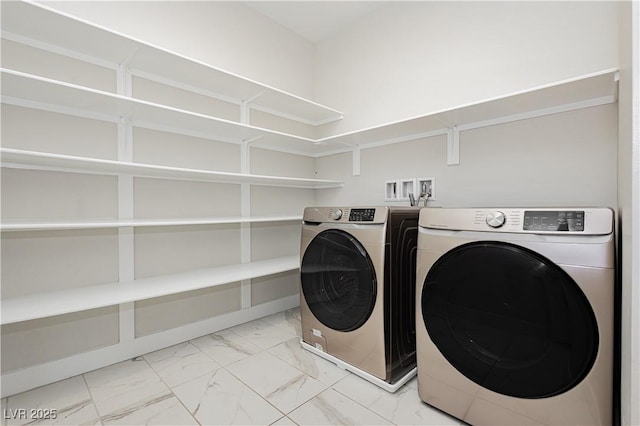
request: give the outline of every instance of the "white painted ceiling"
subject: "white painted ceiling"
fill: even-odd
[[[327,0],[323,1],[258,1],[246,2],[246,5],[263,14],[278,23],[314,43],[323,40],[353,22],[383,5],[389,1],[336,1]]]

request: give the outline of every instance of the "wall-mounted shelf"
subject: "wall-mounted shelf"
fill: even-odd
[[[86,286],[11,298],[2,299],[1,324],[6,324],[114,305],[222,285],[235,282],[299,269],[299,257],[294,255],[286,257],[241,264],[196,270],[187,272],[140,279],[129,282],[120,282]]]
[[[304,153],[311,152],[315,149],[315,140],[261,128],[153,103],[32,75],[12,70],[2,69],[2,103],[66,113],[113,122],[124,120],[134,126],[159,130],[163,130],[234,143],[240,143],[244,141],[258,141],[261,146],[271,146]]]
[[[340,119],[343,113],[314,102],[216,68],[204,63],[101,27],[30,1],[2,3],[2,38],[115,70],[118,78],[136,76],[184,88],[241,106],[240,112],[253,109],[312,125],[319,125]],[[299,215],[251,216],[247,214],[248,201],[243,201],[242,215],[234,217],[131,219],[126,210],[119,218],[52,221],[11,221],[0,224],[2,231],[72,230],[77,229],[228,224],[241,224],[244,234],[242,264],[132,281],[130,275],[120,282],[2,300],[2,323],[22,321],[167,295],[293,270],[298,267],[298,256],[253,262],[245,254],[250,247],[246,241],[245,224],[300,221]],[[120,88],[118,94],[44,77],[15,70],[1,69],[2,103],[72,115],[115,123],[243,145],[242,152],[246,152],[247,144],[313,156],[317,145],[315,140],[251,125],[244,119],[238,122],[136,98],[125,88]],[[3,168],[54,171],[74,173],[237,184],[244,197],[249,193],[244,184],[309,189],[335,188],[344,185],[339,181],[212,171],[98,158],[1,148],[0,159]],[[128,275],[133,270],[130,237],[121,236],[119,243],[126,248],[119,260]],[[130,184],[119,186],[119,197],[132,207],[132,189]],[[117,142],[122,146],[136,141],[126,141],[122,131]],[[246,290],[243,282],[243,308]]]
[[[223,99],[238,102],[251,100],[251,107],[313,125],[322,124],[341,119],[342,113],[331,108],[217,68],[204,63],[124,35],[37,3],[20,1],[2,2],[2,37],[34,45],[44,45],[50,50],[56,50],[95,59],[96,63],[107,63],[113,66],[124,65],[133,73],[150,74],[166,80],[178,82],[217,94]]]
[[[454,128],[458,131],[567,111],[617,102],[617,70],[612,69],[603,71],[493,98],[454,107],[419,116],[366,129],[346,133],[317,140],[326,155],[340,150],[340,145],[357,146],[362,148],[438,135],[446,135],[449,130]],[[349,151],[343,147],[341,151]]]
[[[133,125],[152,129],[173,131],[235,143],[250,141],[256,146],[315,156],[347,151],[355,147],[367,147],[445,134],[454,128],[458,131],[609,103],[617,101],[617,70],[609,70],[500,97],[477,102],[367,129],[347,133],[317,140],[283,133],[143,101],[5,69],[2,73],[2,102],[10,104],[66,112],[116,122],[124,118]]]
[[[242,217],[222,217],[200,218],[143,219],[119,220],[115,219],[72,221],[3,221],[0,225],[0,231],[29,231],[62,230],[96,229],[105,228],[138,227],[146,227],[204,225],[238,224],[251,223],[290,222],[301,221],[303,217],[299,215],[293,216],[264,216]]]
[[[0,152],[1,166],[8,168],[18,168],[34,170],[43,170],[104,175],[124,175],[151,178],[241,184],[244,183],[258,185],[319,189],[340,187],[344,184],[339,181],[270,176],[211,171],[110,160],[99,159],[2,148]]]

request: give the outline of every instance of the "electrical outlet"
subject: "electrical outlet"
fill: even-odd
[[[417,200],[423,190],[426,192],[427,201],[431,201],[435,200],[436,195],[435,188],[435,177],[427,177],[425,178],[416,178],[416,190],[414,194]]]

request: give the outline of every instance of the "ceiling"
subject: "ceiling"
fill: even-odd
[[[248,6],[261,13],[283,26],[314,43],[325,39],[363,16],[384,5],[389,1],[328,1],[254,1],[244,3]]]

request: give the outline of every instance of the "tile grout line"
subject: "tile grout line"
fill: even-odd
[[[333,385],[327,385],[321,392],[302,402],[287,412],[284,412],[263,397],[248,384],[225,367],[233,365],[244,360],[239,360],[223,367],[228,372],[236,378],[242,383],[281,413],[292,422],[295,423],[288,415],[330,388]],[[279,345],[286,343],[286,341],[272,345],[267,348],[260,347],[260,354],[265,352],[269,355],[273,356],[278,359],[270,350]],[[281,361],[299,371],[302,375],[314,379],[323,385],[325,384],[307,374],[307,373],[296,366],[284,360]],[[275,327],[288,333],[291,333],[289,329],[270,322],[262,318],[256,320],[261,320],[271,326]],[[286,340],[297,339],[301,337],[297,333],[293,333],[291,339]],[[245,339],[250,340],[245,337],[240,335],[229,328],[229,331]],[[297,308],[293,308],[282,312],[283,313],[287,312],[293,309],[299,309]],[[285,315],[285,321],[286,319],[286,313]],[[254,354],[253,356],[258,354]]]
[[[169,391],[170,395],[178,401],[178,402],[198,425],[202,425],[189,409],[185,406],[182,400],[173,392],[173,388],[167,383],[165,381],[151,364],[144,356],[149,354],[145,354],[141,356],[153,372],[153,373],[157,375],[161,382],[166,386]],[[198,349],[198,351],[202,352],[198,347],[192,344],[190,340],[185,342],[179,343],[177,344],[180,345],[186,343],[190,344]],[[191,380],[196,380],[201,376],[198,377]],[[188,383],[190,380],[180,384]],[[167,349],[163,348],[159,350]]]
[[[364,409],[380,417],[387,421],[393,425],[392,420],[386,418],[376,413],[367,407],[332,387],[348,377],[354,373],[345,370],[348,374],[347,376],[343,377],[330,385],[326,385],[318,380],[321,383],[326,386],[322,391],[308,399],[302,402],[298,405],[293,408],[288,412],[283,415],[288,418],[295,423],[294,421],[289,418],[289,414],[306,404],[323,393],[330,389],[338,393],[349,400],[358,405]],[[302,375],[309,377],[313,379],[313,377],[308,375],[305,371],[301,370],[298,366],[290,363],[282,359],[283,362],[301,372]],[[266,348],[261,348],[261,352],[266,352],[270,355],[275,356],[269,350],[277,346],[281,345],[283,343],[279,343]],[[261,320],[273,326],[285,331],[290,332],[290,330],[284,328],[263,319],[262,317]],[[231,374],[243,383],[253,391],[257,393],[256,391],[252,389],[250,385],[246,383],[240,378],[235,375],[230,371],[226,370]],[[294,334],[292,338],[301,338],[301,336]],[[229,365],[232,365],[243,360],[239,360]],[[340,368],[337,365],[332,363],[336,368]],[[265,400],[270,403],[270,402],[261,396],[261,398]],[[278,411],[283,412],[279,408]],[[274,406],[276,409],[278,408]]]
[[[239,377],[235,375],[232,371],[228,370],[227,367],[243,361],[249,357],[257,355],[261,353],[268,352],[268,348],[264,348],[257,346],[260,348],[260,352],[254,354],[247,357],[233,362],[227,365],[222,366],[223,369],[239,381],[251,391],[257,395],[260,398],[270,405],[275,409],[283,415],[280,418],[271,423],[272,424],[276,422],[284,417],[288,417],[288,413],[285,413],[261,395],[251,386]],[[239,335],[232,330],[228,329],[233,333],[244,339],[249,340],[243,336]],[[270,347],[277,346],[273,345]],[[271,324],[269,325],[276,326]]]
[[[282,414],[282,417],[281,417],[273,422],[271,424],[277,421],[283,417],[287,416],[287,413],[283,413],[279,408],[275,406],[269,401],[261,395],[254,389],[248,384],[244,382],[241,378],[238,377],[226,368],[226,366],[221,367],[229,374],[236,379],[241,383],[248,389],[271,406],[280,413]],[[235,362],[231,364],[230,365],[236,364],[235,363]],[[242,360],[240,360],[236,362],[240,362]]]
[[[226,368],[227,366],[221,364],[213,357],[200,349],[197,345],[193,344],[191,340],[189,340],[182,343],[193,345],[198,351],[198,352],[203,354],[209,359],[210,359],[220,366],[213,372],[205,373],[185,382],[181,383],[177,386],[183,385],[192,381],[197,380],[209,374],[215,374],[218,370],[223,370],[238,380],[249,390],[282,414],[281,418],[274,420],[277,421],[288,415],[283,412],[266,399],[250,386]],[[187,411],[194,420],[200,425],[202,424],[198,420],[184,404],[180,398],[173,392],[173,388],[169,386],[153,367],[149,361],[145,357],[146,354],[142,356],[152,370],[168,388],[170,392]],[[241,338],[246,339],[245,337],[238,334],[229,328],[228,330]],[[260,347],[260,351],[259,353],[267,351],[267,350]],[[243,360],[238,360],[228,365],[232,365]],[[216,332],[204,335],[200,337],[208,336]],[[270,324],[270,325],[274,326],[276,325]]]
[[[102,425],[102,419],[99,411],[94,397],[90,387],[89,386],[87,380],[85,376],[88,373],[83,373],[81,376],[86,389],[88,393],[97,416],[97,419],[100,425]]]
[[[254,345],[259,351],[252,355],[247,351],[242,351],[247,356],[224,365],[213,356],[214,352],[209,353],[193,343],[193,339],[177,344],[180,348],[188,346],[195,348],[194,352],[187,355],[186,357],[197,354],[204,354],[207,360],[211,360],[219,366],[215,370],[201,374],[186,381],[178,383],[175,388],[208,375],[215,375],[219,371],[223,371],[238,380],[245,388],[265,402],[279,413],[280,417],[274,420],[271,424],[281,421],[296,423],[289,415],[330,390],[351,403],[387,422],[392,425],[398,424],[391,419],[372,410],[346,393],[342,392],[336,388],[340,383],[356,375],[347,370],[346,375],[335,381],[329,380],[330,384],[325,383],[308,374],[303,369],[305,364],[295,361],[302,361],[292,352],[293,359],[283,359],[271,352],[275,348],[288,342],[292,339],[300,339],[300,331],[297,325],[300,321],[294,310],[300,308],[293,308],[273,315],[273,323],[262,318],[256,319],[273,328],[277,336],[281,336],[279,330],[291,336],[284,342],[275,343],[267,347],[255,345],[250,336],[244,336],[240,334],[231,327],[206,334],[200,337],[212,336],[221,331],[226,331]],[[298,403],[286,412],[280,409],[264,397],[248,383],[237,376],[231,371],[230,367],[244,360],[260,354],[273,357],[300,373],[300,378],[305,379],[309,378],[313,379],[322,385],[322,390],[304,401]],[[167,398],[175,398],[182,409],[186,410],[192,420],[198,425],[202,424],[190,411],[146,356],[158,351],[152,351],[126,361],[131,361],[142,358],[153,374],[167,389]],[[83,383],[97,417],[98,424],[103,425],[103,418],[98,410],[97,403],[86,377],[86,373],[81,374]],[[6,408],[9,404],[9,397],[3,398]],[[8,426],[7,419],[2,419],[1,426]],[[233,346],[225,344],[224,348],[235,349]],[[159,351],[172,347],[172,345],[158,350]],[[336,364],[331,363],[333,367],[340,369]],[[184,359],[185,357],[176,356],[176,361],[180,358]],[[286,350],[291,352],[292,347]]]

